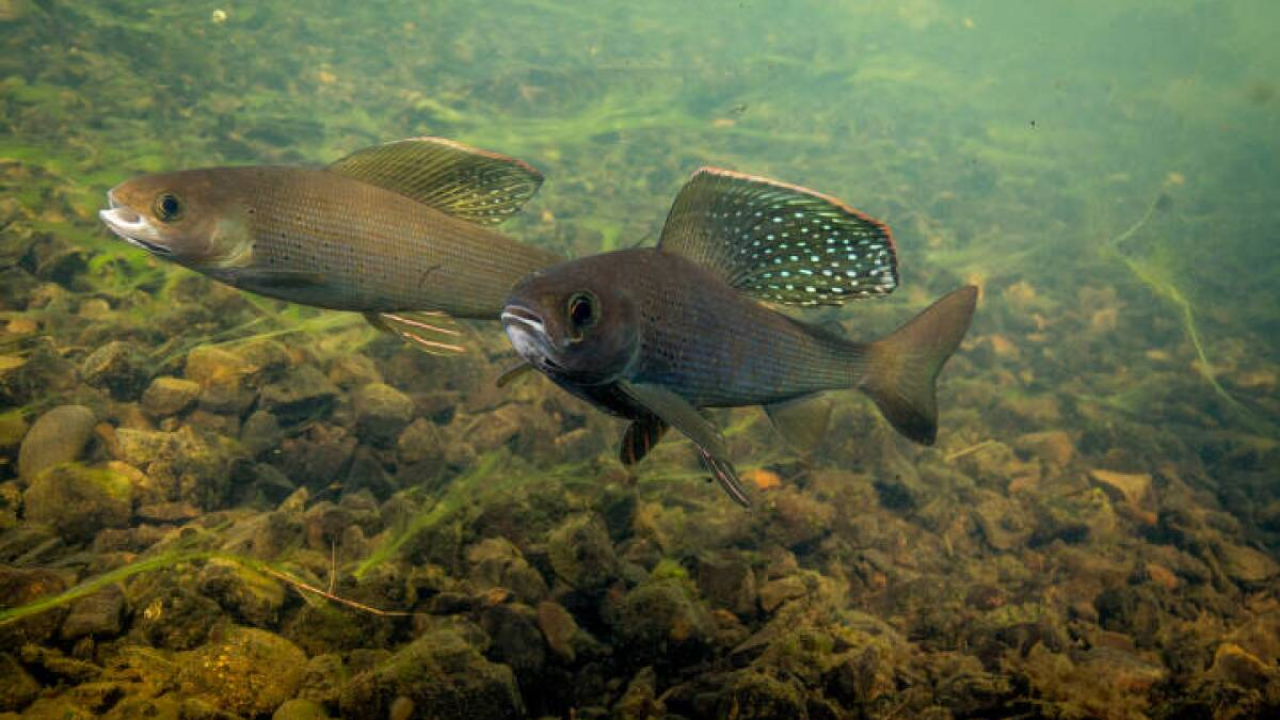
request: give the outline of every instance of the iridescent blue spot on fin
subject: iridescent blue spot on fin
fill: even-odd
[[[895,246],[886,225],[853,209],[835,199],[798,186],[715,168],[704,168],[695,173],[676,198],[665,224],[659,247],[663,251],[680,254],[718,273],[732,286],[768,302],[795,305],[839,305],[851,299],[889,294],[898,286]]]

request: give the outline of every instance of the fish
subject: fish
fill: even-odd
[[[970,326],[979,293],[972,285],[952,291],[885,338],[857,343],[828,328],[794,319],[773,306],[841,305],[853,299],[888,296],[899,284],[896,250],[889,227],[831,197],[776,180],[710,167],[697,171],[679,193],[669,213],[657,246],[626,249],[570,260],[535,272],[513,287],[500,318],[523,369],[537,370],[564,389],[608,413],[629,420],[618,457],[627,466],[638,463],[672,427],[692,441],[711,475],[738,504],[751,503],[728,456],[723,435],[704,411],[709,408],[762,406],[784,438],[797,447],[812,447],[826,432],[831,412],[823,392],[854,387],[867,394],[897,432],[919,444],[934,444],[937,434],[936,378]]]
[[[110,231],[137,247],[233,287],[274,298],[327,309],[364,313],[372,325],[395,333],[426,350],[447,353],[464,351],[441,316],[498,321],[509,288],[528,274],[563,260],[555,253],[515,241],[492,228],[515,213],[538,191],[544,176],[523,161],[437,137],[415,137],[361,149],[323,168],[280,166],[215,167],[145,175],[125,181],[108,192],[108,206],[99,217]]]

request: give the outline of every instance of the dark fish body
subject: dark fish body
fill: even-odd
[[[692,439],[712,474],[739,503],[748,503],[717,431],[700,408],[763,405],[783,434],[795,443],[813,445],[824,434],[830,408],[811,401],[823,391],[854,387],[867,393],[900,434],[927,445],[936,439],[935,378],[969,327],[978,293],[971,286],[952,292],[884,339],[861,343],[779,313],[759,301],[799,305],[838,304],[849,298],[887,294],[898,284],[892,238],[883,225],[826,196],[783,183],[713,169],[698,172],[677,198],[657,248],[624,250],[567,262],[537,272],[514,287],[503,314],[504,326],[519,355],[562,387],[610,413],[633,420],[623,440],[621,458],[626,465],[638,462],[671,426]]]
[[[867,347],[835,337],[770,309],[724,283],[709,271],[681,256],[651,247],[613,252],[579,260],[564,268],[564,279],[577,286],[625,287],[637,306],[638,352],[621,377],[631,382],[660,384],[698,407],[731,407],[770,404],[825,390],[855,386],[865,377]],[[622,412],[625,417],[635,417],[634,413]]]
[[[431,333],[457,333],[403,315],[408,311],[465,318],[498,319],[506,293],[521,277],[560,260],[555,254],[511,240],[492,228],[522,206],[539,188],[543,176],[524,162],[438,138],[415,138],[364,149],[321,169],[263,166],[200,169],[143,176],[120,184],[109,193],[110,208],[99,213],[106,226],[124,239],[155,254],[236,287],[271,297],[325,308],[366,313],[374,323],[430,348],[455,351],[461,347],[427,338]]]

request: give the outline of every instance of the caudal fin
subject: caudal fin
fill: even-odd
[[[937,432],[937,412],[935,390],[935,380],[942,367],[958,346],[970,325],[978,293],[975,286],[966,286],[946,295],[889,336],[871,344],[868,349],[869,362],[868,375],[861,387],[874,401],[882,413],[899,433],[918,443],[929,445],[935,441]]]

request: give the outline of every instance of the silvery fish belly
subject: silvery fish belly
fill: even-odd
[[[509,239],[491,228],[517,211],[539,188],[543,176],[521,161],[436,138],[414,138],[361,150],[323,169],[280,167],[211,168],[143,176],[123,183],[109,192],[110,207],[99,214],[106,225],[120,237],[150,252],[234,286],[268,296],[324,308],[362,312],[411,339],[416,329],[406,312],[428,311],[464,318],[497,319],[507,292],[521,277],[558,261],[557,255]]]
[[[512,344],[524,360],[563,387],[611,413],[632,419],[619,452],[624,465],[637,463],[672,426],[692,440],[713,477],[742,505],[749,501],[727,456],[724,439],[700,409],[762,404],[784,437],[799,447],[812,446],[825,432],[830,408],[816,396],[827,390],[857,388],[868,394],[896,431],[919,443],[932,444],[938,432],[934,380],[969,328],[976,301],[975,287],[953,291],[892,334],[874,342],[859,343],[776,312],[761,301],[802,306],[832,304],[890,293],[898,284],[895,248],[887,227],[834,199],[793,185],[716,169],[704,169],[695,175],[676,198],[657,248],[624,250],[562,263],[523,280],[512,292],[501,315]]]

